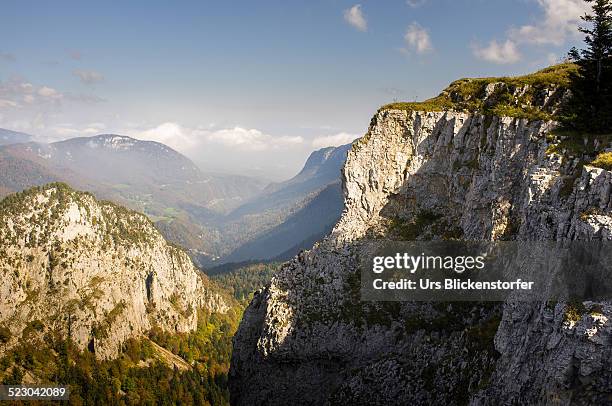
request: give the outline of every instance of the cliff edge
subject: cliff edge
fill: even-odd
[[[589,145],[574,142],[571,135],[559,133],[553,116],[568,95],[567,75],[575,66],[563,65],[518,78],[465,79],[452,83],[440,96],[422,103],[397,103],[382,107],[374,116],[366,135],[354,142],[343,170],[345,211],[329,237],[284,265],[269,286],[254,296],[236,335],[229,380],[233,405],[336,404],[561,404],[606,402],[612,392],[612,346],[611,307],[608,303],[574,305],[562,303],[458,303],[360,302],[359,263],[361,243],[374,239],[417,240],[448,239],[546,241],[612,239],[612,172],[589,165],[594,151],[608,147],[603,139],[589,138]]]

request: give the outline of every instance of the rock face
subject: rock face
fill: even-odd
[[[0,355],[17,343],[22,335],[56,331],[71,338],[83,349],[89,349],[102,359],[115,356],[125,340],[145,333],[154,326],[170,331],[183,332],[195,330],[197,322],[197,309],[204,308],[213,312],[224,312],[229,307],[224,298],[217,294],[206,278],[198,272],[184,252],[168,244],[145,216],[107,202],[97,201],[92,195],[75,191],[63,184],[54,183],[9,196],[0,203],[0,271],[3,283],[0,287],[0,325],[10,331],[10,338],[0,346]]]
[[[523,241],[612,239],[612,173],[582,164],[581,154],[565,149],[565,142],[551,135],[556,123],[541,117],[511,117],[483,108],[494,103],[501,87],[521,108],[524,94],[531,93],[529,110],[550,113],[563,98],[563,88],[556,86],[511,86],[494,82],[483,83],[477,112],[435,109],[424,103],[423,108],[383,108],[376,113],[366,135],[354,144],[343,170],[345,211],[330,236],[285,265],[269,286],[254,297],[235,336],[230,381],[233,405],[273,404],[557,404],[609,402],[612,391],[612,305],[583,303],[577,311],[565,303],[496,304],[360,302],[358,265],[361,243],[373,239],[437,239],[458,238],[481,240],[515,239]],[[455,102],[461,93],[446,92]]]

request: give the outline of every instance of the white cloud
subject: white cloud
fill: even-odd
[[[51,99],[60,99],[64,96],[55,89],[45,86],[43,86],[38,89],[37,94],[40,96]]]
[[[298,136],[272,136],[255,129],[247,129],[239,127],[233,127],[235,128],[218,130],[211,133],[207,136],[208,141],[231,147],[237,147],[246,149],[259,151],[271,149],[276,149],[281,147],[299,144],[303,143],[303,138]]]
[[[417,23],[418,22],[413,22],[407,29],[404,38],[407,47],[404,51],[409,51],[413,50],[420,54],[428,52],[433,50],[432,43],[428,31]]]
[[[0,99],[5,101],[0,104],[0,108],[7,107],[25,107],[33,109],[44,106],[52,106],[59,107],[64,101],[68,101],[78,104],[92,104],[107,101],[97,96],[90,94],[85,94],[65,93],[46,85],[37,86],[20,78],[12,78],[6,81],[0,81]]]
[[[55,135],[59,136],[60,140],[62,138],[71,138],[80,136],[82,134],[81,130],[68,126],[67,127],[65,123],[64,125],[53,126],[49,128]]]
[[[131,130],[125,132],[138,138],[157,141],[168,145],[178,150],[184,151],[206,145],[215,145],[231,149],[237,149],[247,151],[262,151],[285,148],[301,144],[305,141],[299,136],[273,136],[256,129],[248,129],[240,127],[213,130],[200,128],[191,129],[172,122],[166,122],[154,128],[143,131]]]
[[[524,43],[540,45],[549,44],[560,46],[566,41],[568,37],[576,36],[580,33],[577,29],[580,23],[580,17],[586,13],[591,6],[583,0],[537,0],[537,2],[543,10],[544,14],[543,18],[539,18],[537,23],[510,29],[509,34],[509,38],[518,43]]]
[[[93,122],[95,123],[90,123],[81,131],[85,134],[90,135],[97,135],[103,133],[107,126],[103,123]]]
[[[487,46],[483,47],[476,45],[472,46],[474,55],[478,58],[486,61],[498,64],[509,64],[517,62],[522,58],[515,43],[509,39],[502,43],[498,43],[496,40],[492,40]]]
[[[82,83],[87,84],[93,84],[98,83],[104,81],[104,76],[100,73],[96,71],[92,70],[77,70],[79,69],[73,71],[73,74],[79,78]]]
[[[183,126],[175,122],[166,122],[150,129],[136,128],[117,131],[117,133],[131,136],[138,139],[157,141],[165,144],[189,157],[205,170],[254,176],[263,176],[270,179],[279,180],[285,180],[297,172],[311,151],[311,147],[301,136],[275,136],[256,129],[251,129],[239,126],[228,128],[217,128],[209,126],[202,126],[194,128]]]
[[[67,110],[72,117],[87,117],[83,113],[83,107],[88,103],[92,102],[96,96],[65,93],[54,87],[48,85],[34,84],[20,77],[13,77],[4,81],[0,80],[0,112],[4,113],[0,126],[36,134],[41,134],[40,141],[52,141],[74,136],[93,135],[101,132],[101,127],[86,124],[89,120],[94,121],[99,119],[88,119],[84,123],[77,120],[77,124],[72,124],[72,118],[67,117],[63,110]],[[67,125],[65,120],[70,120]],[[63,107],[70,107],[68,110]]]
[[[50,128],[50,131],[54,133],[61,138],[66,138],[86,136],[91,136],[98,135],[104,132],[106,127],[104,123],[89,123],[84,127],[80,128],[70,123],[63,123]]]
[[[579,36],[578,28],[581,21],[580,17],[589,10],[590,5],[582,0],[535,0],[544,13],[534,23],[510,28],[507,32],[506,39],[502,42],[492,40],[486,47],[472,46],[474,55],[479,58],[491,62],[500,64],[518,62],[521,58],[519,45],[532,45],[539,46],[548,45],[561,46],[570,38]]]
[[[358,135],[343,132],[333,135],[323,136],[317,137],[311,141],[312,146],[317,149],[332,146],[339,146],[344,145],[350,143],[359,137]]]
[[[193,130],[185,128],[176,123],[170,122],[160,124],[156,127],[142,131],[140,130],[128,130],[123,132],[140,139],[150,140],[160,142],[170,146],[171,147],[183,151],[194,147],[198,143],[197,136],[193,134]]]
[[[0,100],[0,108],[15,108],[19,107],[19,104],[11,100],[1,99]]]
[[[344,11],[344,18],[347,22],[358,30],[363,32],[367,31],[367,22],[361,9],[361,5],[357,4]]]
[[[48,86],[36,86],[19,78],[13,78],[3,82],[0,80],[0,99],[4,101],[0,104],[0,108],[7,107],[23,107],[22,102],[28,105],[39,104],[37,105],[48,104],[59,104],[65,95],[55,89]]]
[[[423,5],[428,1],[426,0],[406,0],[406,4],[411,7],[413,8],[417,8]]]

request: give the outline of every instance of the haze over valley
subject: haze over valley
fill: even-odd
[[[340,215],[342,208],[340,173],[349,145],[336,148],[330,147],[314,152],[296,176],[284,182],[272,183],[246,176],[226,175],[203,172],[189,159],[166,145],[152,141],[144,141],[121,135],[102,135],[75,138],[48,144],[26,142],[31,136],[3,131],[7,139],[0,149],[3,176],[0,180],[0,192],[4,195],[51,182],[65,182],[78,189],[90,191],[100,198],[110,200],[146,214],[169,240],[187,249],[200,266],[210,266],[229,261],[269,260],[281,256],[288,257],[325,235]]]

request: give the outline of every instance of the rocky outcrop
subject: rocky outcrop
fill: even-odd
[[[566,149],[566,141],[552,134],[556,124],[546,118],[564,98],[563,86],[531,84],[517,86],[515,81],[479,81],[478,103],[455,84],[431,103],[390,106],[377,111],[365,136],[353,144],[343,171],[346,210],[330,236],[285,265],[269,286],[254,297],[235,336],[230,381],[233,405],[272,404],[559,404],[603,402],[612,394],[610,322],[612,308],[606,304],[582,303],[578,312],[567,304],[360,302],[359,262],[363,243],[375,239],[561,240],[611,239],[612,173],[583,164],[582,154]],[[474,110],[431,106],[441,99],[478,105]],[[530,114],[513,116],[500,114],[517,110]],[[512,102],[501,105],[494,99],[499,97]]]
[[[23,338],[33,334],[43,336],[49,332],[58,332],[71,338],[80,348],[92,351],[101,359],[115,356],[126,339],[142,335],[155,326],[171,332],[184,332],[195,330],[197,323],[197,311],[203,308],[212,312],[226,312],[229,304],[197,270],[183,251],[167,243],[145,216],[107,202],[98,201],[90,194],[75,191],[63,184],[56,183],[8,196],[0,204],[0,272],[3,282],[0,287],[0,325],[5,333],[0,353],[8,351]]]

